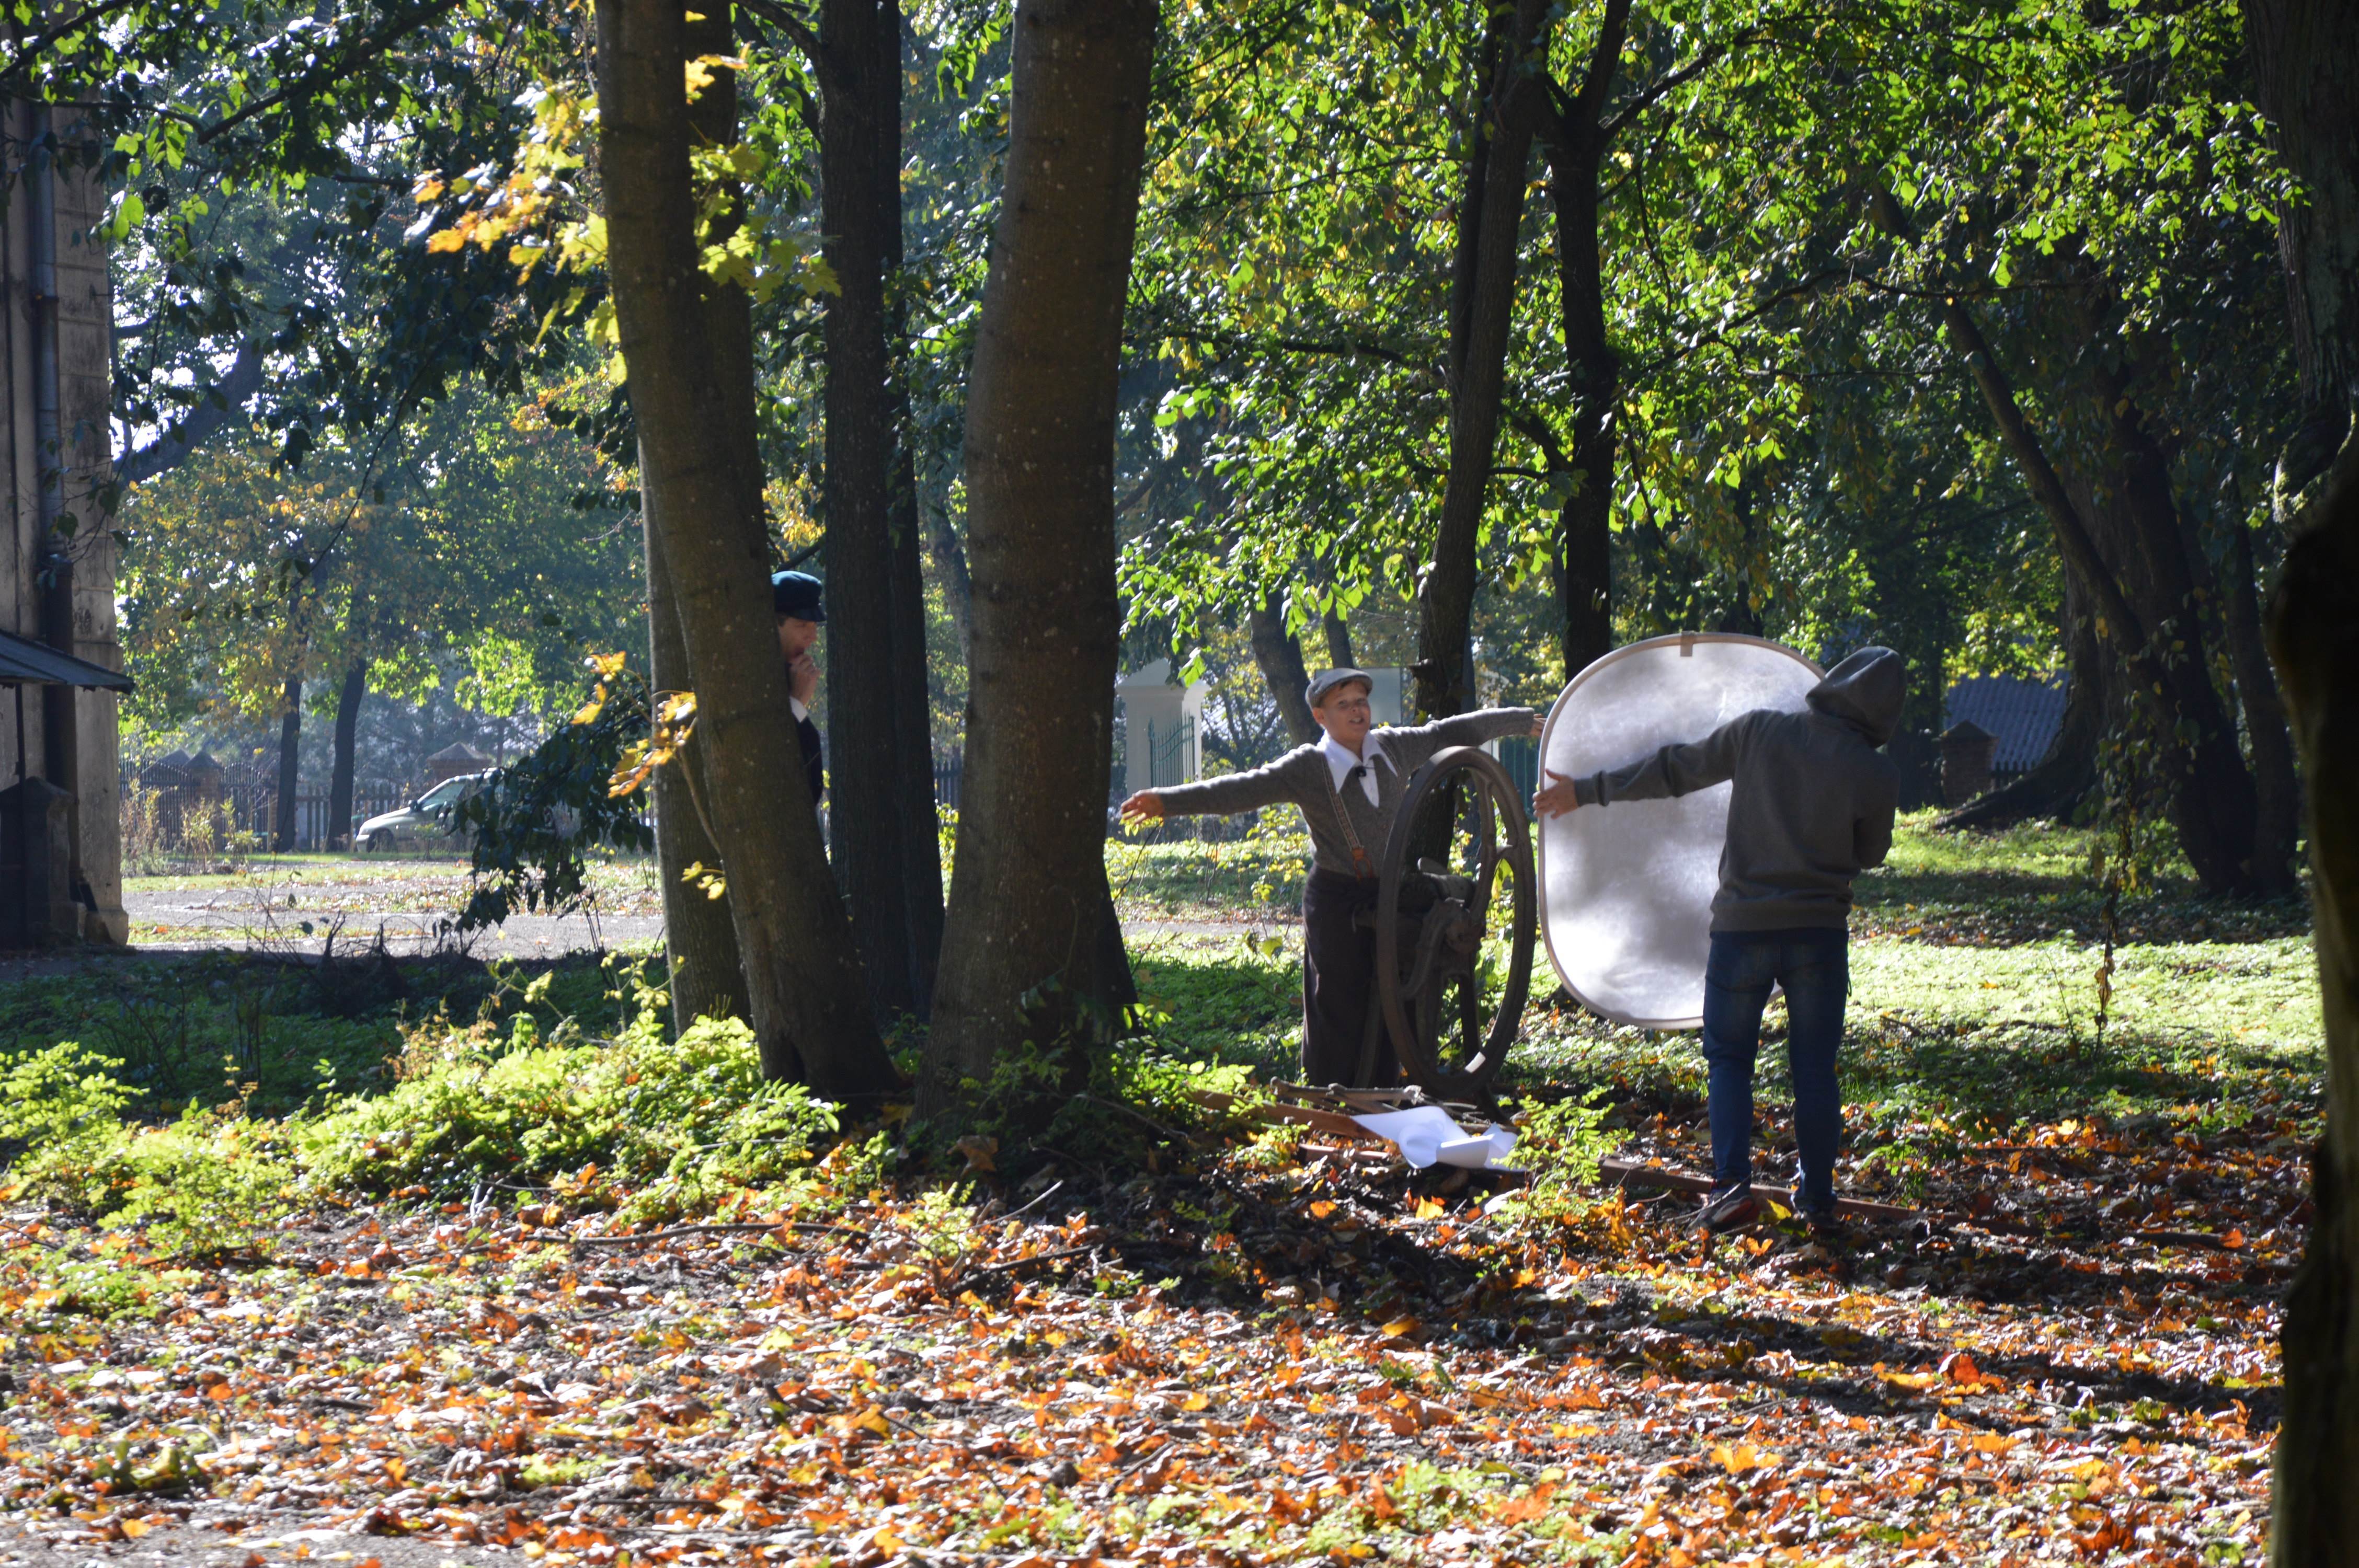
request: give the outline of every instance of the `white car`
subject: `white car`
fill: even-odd
[[[404,807],[367,819],[355,829],[354,845],[363,851],[386,850],[405,843],[414,843],[432,836],[451,837],[455,833],[453,819],[457,804],[481,792],[493,777],[491,772],[455,776],[431,787]]]

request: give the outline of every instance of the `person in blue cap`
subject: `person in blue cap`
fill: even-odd
[[[825,780],[821,737],[810,711],[817,697],[820,672],[810,654],[825,621],[821,582],[805,572],[787,570],[774,573],[771,579],[779,647],[787,665],[791,711],[796,723],[811,797],[816,806],[824,793]]]

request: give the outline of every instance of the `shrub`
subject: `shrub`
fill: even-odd
[[[192,1106],[178,1121],[162,1127],[125,1126],[120,1114],[137,1096],[115,1079],[120,1063],[67,1042],[17,1060],[0,1079],[0,1141],[22,1146],[15,1169],[18,1191],[60,1203],[114,1227],[140,1227],[162,1250],[202,1259],[256,1249],[263,1232],[288,1209],[295,1175],[276,1124],[249,1120],[235,1107],[214,1111]]]
[[[630,1182],[667,1177],[685,1186],[757,1185],[779,1181],[808,1160],[814,1138],[836,1129],[834,1108],[799,1087],[766,1083],[750,1031],[735,1020],[701,1020],[674,1042],[665,1042],[657,1012],[649,1011],[609,1045],[503,1044],[484,1023],[462,1031],[444,1024],[413,1031],[400,1083],[381,1097],[352,1097],[298,1124],[294,1133],[307,1174],[325,1185],[381,1191],[419,1183],[435,1188],[463,1187],[485,1175],[529,1183],[594,1163]]]

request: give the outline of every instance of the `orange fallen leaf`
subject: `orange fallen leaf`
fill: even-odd
[[[1779,1462],[1780,1456],[1774,1452],[1748,1444],[1715,1444],[1710,1451],[1711,1458],[1733,1475],[1740,1475],[1748,1471],[1770,1467]]]

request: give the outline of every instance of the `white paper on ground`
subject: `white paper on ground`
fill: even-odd
[[[1471,1168],[1496,1167],[1502,1165],[1514,1149],[1516,1140],[1513,1130],[1489,1123],[1483,1133],[1443,1143],[1437,1152],[1439,1163]]]
[[[1353,1117],[1364,1130],[1396,1143],[1407,1163],[1417,1169],[1439,1163],[1481,1169],[1505,1159],[1516,1144],[1516,1136],[1510,1130],[1490,1123],[1481,1134],[1469,1136],[1448,1113],[1437,1107],[1421,1106],[1404,1110]]]

